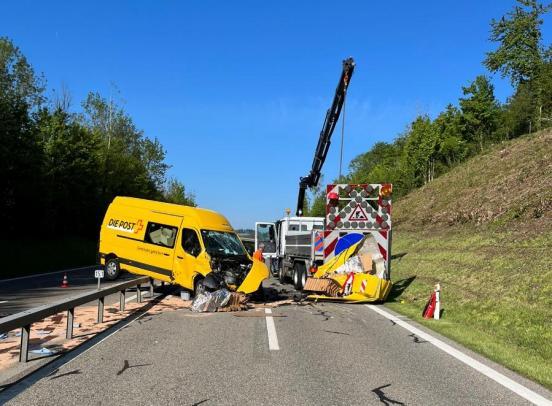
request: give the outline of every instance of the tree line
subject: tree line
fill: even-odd
[[[165,151],[158,139],[145,136],[122,106],[96,92],[90,92],[82,104],[82,111],[71,112],[71,95],[65,90],[50,98],[45,97],[46,81],[42,75],[38,75],[17,46],[9,38],[0,38],[0,195],[0,217],[3,238],[24,238],[55,239],[72,237],[97,238],[100,224],[108,204],[118,195],[139,197],[195,206],[195,199],[179,180],[166,178],[169,166],[165,161]]]
[[[461,96],[456,105],[451,103],[433,120],[426,114],[417,116],[403,133],[390,143],[378,142],[368,151],[357,156],[350,162],[348,175],[335,181],[345,183],[371,183],[390,182],[394,184],[394,196],[399,197],[431,181],[466,159],[484,151],[489,145],[507,140],[552,126],[552,45],[545,46],[542,42],[541,26],[543,22],[542,17],[552,6],[540,4],[537,0],[518,0],[513,9],[500,19],[491,21],[491,40],[497,43],[497,48],[487,53],[483,63],[490,73],[499,73],[502,77],[509,78],[514,90],[513,94],[502,104],[495,98],[493,85],[486,75],[477,76],[471,83],[461,88]],[[323,191],[315,191],[308,213],[314,216],[325,216],[325,195]]]

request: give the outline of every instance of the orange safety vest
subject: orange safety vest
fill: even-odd
[[[263,255],[262,254],[260,250],[256,250],[253,255],[253,258],[262,262],[264,261]]]

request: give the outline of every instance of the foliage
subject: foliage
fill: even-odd
[[[45,80],[37,75],[19,49],[8,38],[0,38],[0,174],[0,191],[2,198],[0,205],[0,216],[5,234],[13,238],[29,238],[29,229],[38,227],[46,238],[53,239],[80,237],[96,239],[100,223],[107,206],[115,196],[122,195],[170,201],[181,204],[195,205],[194,195],[186,195],[183,184],[174,179],[167,182],[166,175],[169,166],[165,161],[165,152],[159,140],[145,136],[122,107],[92,91],[82,103],[83,114],[69,112],[70,96],[64,88],[58,98],[50,102],[44,96]]]
[[[534,0],[518,0],[518,4],[505,16],[498,20],[491,20],[491,40],[498,43],[497,49],[487,53],[484,63],[491,73],[499,73],[505,77],[509,77],[514,87],[514,94],[502,106],[495,98],[493,85],[488,77],[479,74],[469,85],[461,88],[462,94],[456,106],[450,103],[433,121],[428,115],[418,115],[401,135],[391,143],[378,142],[368,151],[360,154],[351,161],[348,175],[344,181],[352,183],[373,183],[390,182],[394,184],[394,198],[403,196],[414,189],[427,184],[473,155],[479,154],[495,143],[518,137],[526,133],[552,126],[552,45],[542,44],[541,26],[543,14],[551,9],[552,5],[545,6]],[[325,194],[317,192],[307,212],[312,215],[324,215]]]
[[[197,206],[194,195],[192,194],[186,193],[184,184],[176,179],[172,178],[168,180],[164,193],[164,200],[171,203],[179,204],[193,207]]]
[[[497,127],[497,122],[499,109],[499,105],[494,96],[494,87],[485,76],[478,76],[470,86],[464,87],[462,89],[465,98],[460,98],[459,102],[462,113],[463,134],[466,141],[474,145],[478,145],[481,151],[486,143],[491,139]]]
[[[513,85],[534,80],[538,73],[542,60],[542,49],[541,40],[542,36],[540,28],[543,22],[541,16],[549,9],[535,0],[518,0],[519,5],[515,6],[513,11],[508,13],[500,19],[491,21],[491,40],[500,44],[496,50],[488,52],[484,63],[491,72],[500,72],[503,77],[509,77]]]

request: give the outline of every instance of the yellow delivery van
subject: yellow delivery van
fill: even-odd
[[[251,258],[226,218],[217,212],[205,209],[128,197],[115,197],[107,210],[100,230],[99,253],[100,263],[104,265],[106,278],[112,280],[117,278],[122,269],[135,274],[150,276],[156,279],[176,284],[195,292],[224,288],[245,293],[253,293],[259,289],[263,280],[268,278],[269,273],[265,264]]]

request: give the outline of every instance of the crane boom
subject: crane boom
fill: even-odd
[[[301,217],[305,199],[305,195],[307,188],[317,187],[321,174],[321,170],[326,158],[331,142],[331,137],[340,115],[346,95],[347,90],[355,65],[353,58],[348,58],[343,61],[343,68],[340,79],[338,83],[333,101],[331,106],[327,111],[316,149],[310,173],[305,177],[300,178],[296,215]]]

